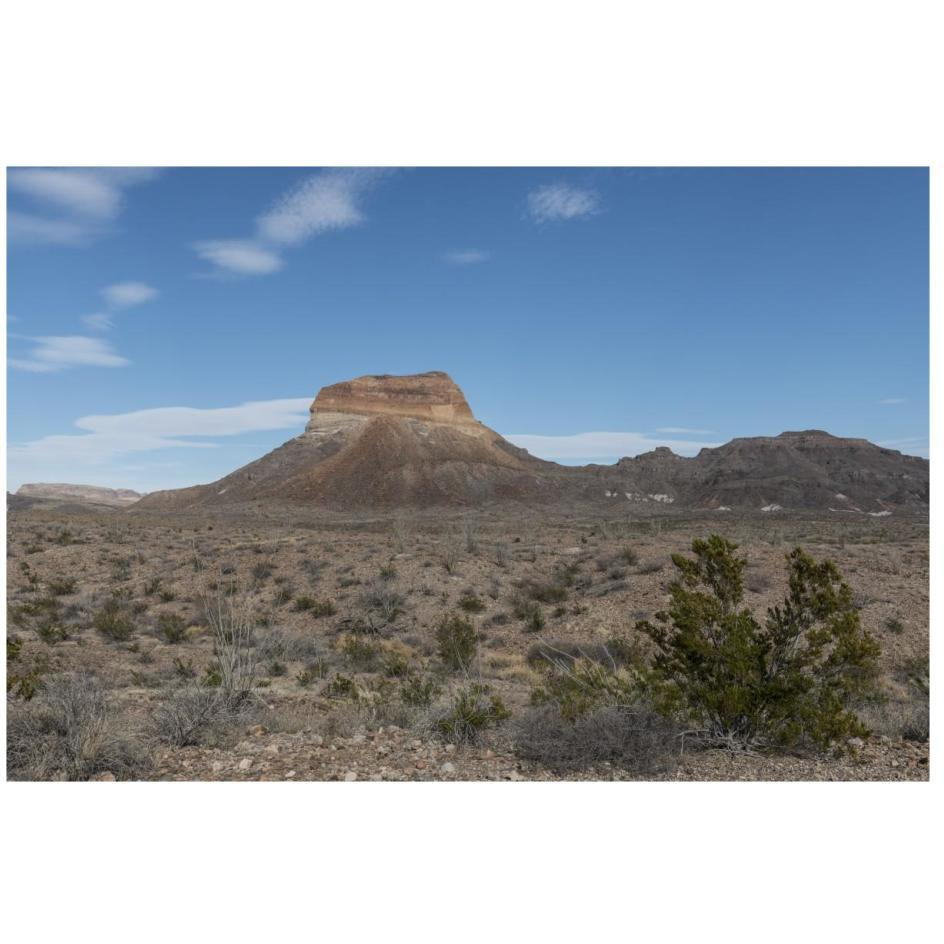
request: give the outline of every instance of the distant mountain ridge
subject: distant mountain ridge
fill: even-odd
[[[80,504],[85,503],[122,507],[128,506],[140,500],[144,494],[128,489],[112,488],[96,486],[61,483],[30,483],[19,486],[15,494],[19,498],[58,501],[66,501]]]
[[[818,430],[786,432],[777,436],[736,439],[691,458],[680,457],[665,447],[606,466],[569,467],[538,459],[477,421],[457,384],[442,371],[407,376],[369,375],[322,388],[312,404],[306,431],[266,455],[211,484],[149,494],[136,503],[135,509],[175,512],[258,507],[270,504],[302,504],[338,510],[455,507],[474,507],[511,502],[529,506],[608,505],[758,510],[819,509],[882,515],[897,509],[926,510],[929,498],[929,461],[880,447],[861,439],[843,439]]]

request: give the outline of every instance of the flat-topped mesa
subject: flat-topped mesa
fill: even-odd
[[[310,408],[311,418],[309,430],[319,426],[319,414],[349,414],[370,416],[377,415],[407,417],[446,425],[468,425],[477,423],[460,389],[446,373],[437,371],[420,374],[399,376],[387,375],[367,375],[325,387],[320,390]]]

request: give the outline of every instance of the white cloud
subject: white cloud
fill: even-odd
[[[103,234],[120,214],[124,204],[124,191],[131,186],[153,179],[157,172],[147,168],[19,168],[8,171],[8,186],[11,194],[39,206],[42,213],[14,211],[10,214],[10,238],[17,241],[38,244],[81,245]]]
[[[886,398],[879,401],[880,405],[898,405],[903,404],[907,402],[906,398],[896,397],[892,397],[890,398]]]
[[[692,435],[710,435],[714,432],[710,430],[679,427],[662,427],[657,429],[658,433]]]
[[[218,444],[207,439],[278,429],[302,429],[309,416],[310,397],[248,402],[237,406],[219,408],[163,407],[109,415],[92,415],[79,418],[74,424],[82,433],[51,435],[25,443],[11,444],[8,450],[11,481],[74,481],[80,476],[87,478],[89,471],[106,484],[109,471],[120,472],[126,467],[113,464],[118,457],[169,448],[212,449]],[[154,463],[156,468],[167,463]]]
[[[262,275],[277,271],[284,263],[278,252],[283,247],[297,246],[314,236],[355,225],[363,221],[364,215],[359,205],[368,189],[386,172],[381,170],[361,169],[326,170],[309,177],[278,199],[272,208],[257,218],[255,236],[245,239],[221,239],[198,242],[192,246],[200,257],[212,263],[217,269],[244,275]]]
[[[118,367],[127,365],[130,361],[114,352],[110,345],[100,339],[82,336],[49,336],[28,338],[36,344],[23,358],[10,358],[9,363],[10,367],[27,371],[47,373],[78,366]]]
[[[159,293],[156,289],[142,282],[126,281],[107,286],[101,290],[101,294],[112,308],[126,308],[135,306],[156,298]]]
[[[377,173],[367,170],[348,170],[326,171],[310,177],[279,199],[271,210],[259,217],[257,227],[260,238],[277,244],[296,245],[315,235],[335,229],[356,225],[363,220],[363,215],[357,204],[363,193],[377,177]]]
[[[42,245],[78,246],[84,243],[88,234],[88,227],[81,223],[68,220],[42,218],[34,215],[10,210],[7,220],[8,225],[7,230],[11,243]]]
[[[553,460],[613,460],[626,456],[635,456],[661,446],[667,446],[680,455],[694,455],[702,448],[713,447],[719,444],[657,437],[635,432],[587,432],[570,435],[555,436],[524,434],[512,434],[505,436],[508,440],[541,458]]]
[[[251,241],[229,240],[212,240],[194,244],[194,249],[200,257],[214,264],[217,268],[240,274],[251,275],[269,274],[283,267],[283,261],[277,254]]]
[[[533,220],[540,223],[552,221],[585,218],[598,212],[599,204],[598,196],[594,191],[576,187],[563,183],[556,183],[542,186],[531,192],[527,198],[528,211]]]
[[[442,257],[445,262],[458,265],[468,265],[481,263],[486,261],[491,257],[491,253],[482,250],[474,249],[467,249],[465,250],[455,250],[444,253]]]

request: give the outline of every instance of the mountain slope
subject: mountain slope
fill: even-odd
[[[341,510],[480,506],[508,501],[530,505],[604,504],[628,507],[670,505],[689,508],[814,509],[880,514],[898,508],[920,511],[927,508],[929,485],[928,462],[857,439],[844,439],[816,430],[734,440],[685,459],[664,447],[608,466],[567,467],[535,458],[476,420],[459,387],[442,371],[402,377],[383,375],[361,377],[323,388],[313,402],[305,432],[266,455],[210,485],[153,493],[136,504],[136,509],[178,511],[257,506],[266,503],[302,504]]]

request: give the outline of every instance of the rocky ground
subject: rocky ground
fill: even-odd
[[[130,512],[58,512],[32,508],[10,514],[8,537],[8,674],[16,683],[8,701],[11,724],[59,678],[91,678],[106,700],[109,732],[133,740],[144,760],[135,766],[110,770],[106,756],[80,770],[83,776],[175,780],[522,780],[587,779],[761,780],[927,780],[928,531],[926,519],[893,516],[676,514],[606,520],[600,517],[507,515],[329,519],[164,517]],[[815,755],[740,755],[688,745],[680,760],[644,772],[600,763],[561,771],[521,757],[515,733],[543,676],[535,647],[543,644],[593,646],[618,638],[639,644],[633,625],[664,606],[673,553],[687,551],[692,538],[714,532],[735,539],[749,559],[747,603],[761,611],[784,594],[784,554],[795,545],[836,561],[854,590],[864,626],[880,640],[886,705],[864,713],[873,733],[849,759]],[[221,594],[247,607],[260,660],[251,704],[235,717],[215,718],[190,737],[167,732],[170,708],[213,689],[217,666],[206,606]],[[509,713],[470,744],[445,741],[438,723],[458,692],[472,685],[486,686]],[[478,638],[476,656],[462,671],[449,671],[437,652],[436,628],[450,614],[470,622]],[[425,700],[404,692],[412,680],[428,685]]]

